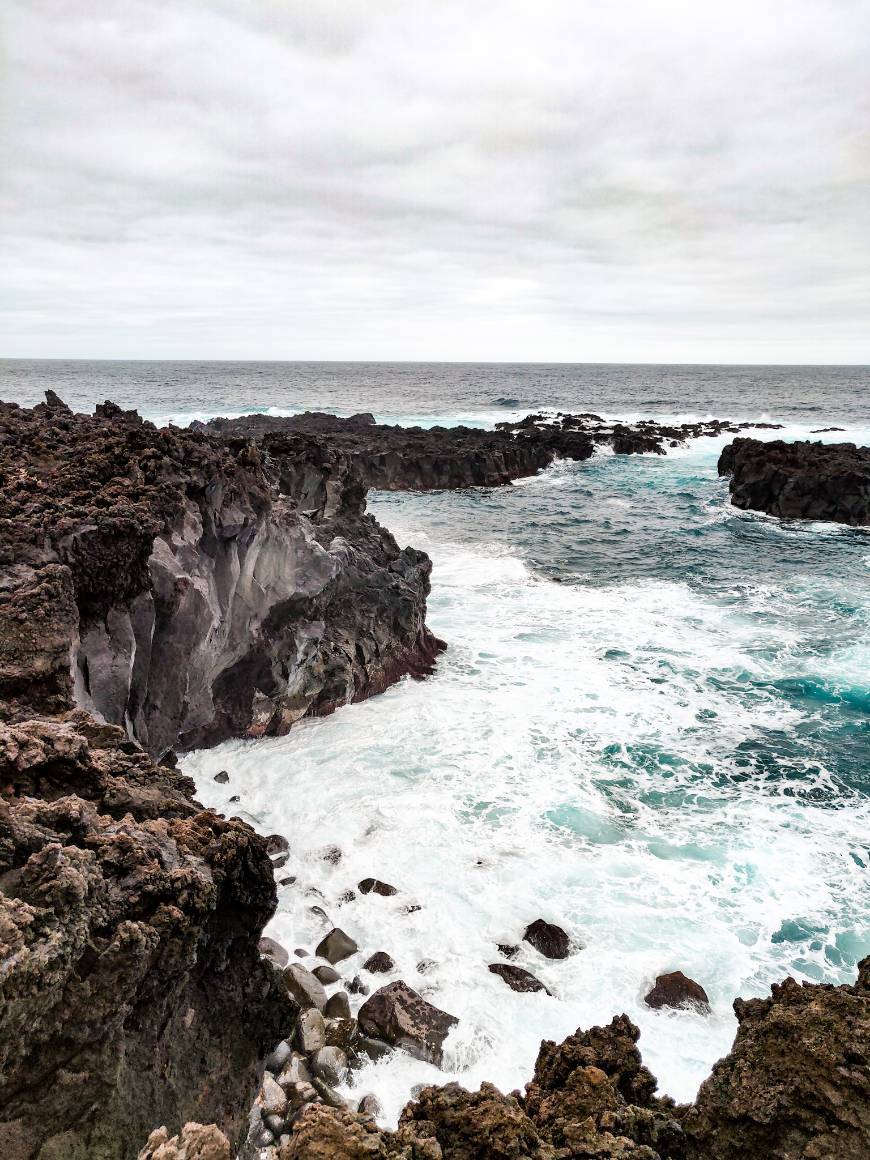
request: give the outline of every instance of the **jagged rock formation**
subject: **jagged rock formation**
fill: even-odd
[[[118,1160],[133,1156],[153,1124],[215,1119],[233,1138],[240,1133],[257,1080],[256,1064],[295,1012],[277,973],[257,954],[257,938],[276,905],[276,894],[265,841],[238,820],[227,820],[195,806],[191,781],[172,769],[157,765],[117,727],[99,724],[83,711],[58,718],[33,718],[0,726],[0,1153],[7,1160]]]
[[[252,437],[279,465],[288,453],[293,477],[298,478],[300,436],[319,439],[323,458],[339,452],[367,487],[390,490],[427,490],[502,485],[549,466],[557,456],[580,461],[590,458],[598,445],[609,445],[616,454],[666,453],[667,447],[683,445],[688,438],[718,435],[764,424],[736,425],[718,420],[675,426],[643,420],[631,425],[608,422],[594,414],[558,414],[553,418],[536,413],[514,423],[499,423],[493,432],[463,427],[423,429],[377,424],[369,413],[345,418],[312,412],[290,417],[250,415],[234,419],[217,419],[193,427],[225,435]]]
[[[302,439],[283,451],[280,470],[267,475],[259,450],[244,439],[221,440],[200,432],[162,431],[107,402],[92,416],[74,415],[55,398],[31,410],[0,404],[0,697],[14,707],[56,712],[78,705],[120,726],[156,756],[174,747],[203,746],[231,737],[285,732],[297,720],[380,691],[406,673],[428,673],[441,646],[424,625],[431,562],[411,547],[400,551],[391,535],[364,512],[364,489],[345,458]]]
[[[213,1125],[206,1126],[194,1123],[186,1123],[179,1135],[171,1137],[165,1127],[155,1130],[151,1135],[145,1148],[140,1152],[138,1160],[231,1160],[230,1146],[226,1136]]]
[[[730,475],[731,501],[737,508],[758,510],[783,518],[835,521],[855,526],[870,526],[870,448],[861,448],[851,443],[828,445],[817,442],[763,442],[749,438],[738,438],[724,449],[718,463],[719,475]]]
[[[430,566],[426,555],[399,546],[364,510],[365,490],[344,457],[313,444],[283,457],[280,472],[248,441],[156,428],[107,402],[91,416],[75,415],[50,391],[46,403],[31,410],[0,403],[0,1155],[6,1160],[129,1160],[153,1126],[214,1121],[234,1142],[242,1138],[262,1056],[292,1027],[297,1011],[279,972],[258,953],[258,940],[277,903],[268,843],[241,822],[200,809],[169,751],[235,736],[282,732],[298,719],[377,692],[405,673],[427,673],[440,646],[423,622]],[[154,1155],[200,1155],[200,1136],[152,1141]]]
[[[424,1088],[403,1111],[396,1132],[379,1130],[369,1112],[344,1106],[340,1098],[322,1099],[304,1079],[304,1061],[291,1059],[278,1081],[290,1095],[279,1139],[261,1141],[270,1160],[574,1160],[862,1160],[870,1154],[870,959],[865,959],[854,986],[798,985],[793,979],[773,988],[771,999],[735,1002],[740,1026],[732,1052],[716,1065],[690,1107],[656,1095],[656,1080],[641,1061],[638,1030],[624,1014],[613,1019],[609,1025],[576,1032],[559,1045],[545,1040],[526,1091],[505,1095],[487,1083],[470,1093],[455,1083]]]

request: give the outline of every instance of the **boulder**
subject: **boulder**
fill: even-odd
[[[372,973],[387,973],[395,969],[395,964],[391,957],[385,951],[378,951],[369,957],[363,965],[363,969],[365,969]]]
[[[354,940],[339,928],[333,928],[321,941],[315,949],[315,954],[319,957],[326,958],[332,965],[353,955],[359,948]]]
[[[709,1012],[709,1000],[707,994],[702,986],[679,971],[675,971],[657,976],[654,987],[646,995],[644,1001],[647,1006],[656,1009],[664,1007],[674,1008],[693,1007]]]
[[[489,965],[489,971],[499,976],[512,990],[520,992],[534,992],[545,991],[548,995],[552,993],[531,973],[517,966],[510,964],[495,963]]]
[[[214,781],[219,784],[227,784],[229,781],[229,773],[224,770],[217,772],[214,777]]]
[[[279,968],[285,967],[289,961],[289,955],[286,949],[275,940],[269,937],[264,937],[259,940],[258,947],[261,955]]]
[[[287,1108],[287,1097],[284,1090],[273,1077],[269,1071],[264,1074],[259,1097],[259,1103],[264,1117],[271,1116],[283,1116]]]
[[[362,880],[358,883],[358,888],[361,894],[366,895],[373,893],[385,897],[393,896],[397,894],[397,889],[393,886],[387,883],[374,878],[369,877]]]
[[[310,1061],[312,1071],[315,1076],[332,1086],[338,1085],[344,1080],[348,1066],[347,1056],[341,1048],[327,1045],[315,1052]]]
[[[327,998],[323,984],[317,979],[315,975],[299,963],[292,963],[283,971],[283,978],[288,992],[302,1009],[315,1008],[322,1011],[326,1004]]]
[[[571,950],[571,943],[568,935],[562,928],[554,924],[549,923],[542,919],[537,919],[527,927],[523,937],[532,947],[549,959],[562,959],[567,958]]]
[[[396,981],[376,991],[363,1005],[358,1014],[359,1029],[364,1035],[381,1041],[389,1046],[401,1048],[413,1056],[441,1067],[444,1042],[451,1028],[459,1024],[456,1018],[432,1005],[402,981]]]
[[[339,980],[340,975],[333,967],[324,965],[319,965],[313,968],[312,974],[325,986],[331,985]]]
[[[303,1055],[308,1056],[325,1046],[326,1040],[326,1030],[324,1018],[316,1008],[310,1008],[302,1013],[297,1024],[295,1038],[296,1045]]]
[[[324,1017],[328,1019],[336,1018],[341,1019],[345,1019],[350,1018],[351,1013],[349,999],[347,993],[341,989],[332,994],[328,999],[323,1011]]]

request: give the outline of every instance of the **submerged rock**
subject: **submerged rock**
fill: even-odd
[[[646,995],[644,1001],[651,1008],[671,1007],[678,1008],[687,1006],[709,1011],[709,1000],[706,992],[702,986],[679,971],[676,971],[657,976],[654,987]]]
[[[358,888],[361,894],[366,895],[373,893],[385,897],[395,896],[398,893],[396,888],[389,884],[374,878],[365,878],[358,883]]]
[[[563,959],[569,956],[571,949],[571,942],[566,932],[561,927],[539,919],[527,926],[523,938],[532,946],[544,956],[551,959]]]
[[[444,1042],[451,1028],[459,1023],[457,1019],[429,1003],[402,981],[396,981],[376,991],[361,1007],[358,1014],[359,1027],[363,1034],[404,1050],[415,1057],[441,1066]]]

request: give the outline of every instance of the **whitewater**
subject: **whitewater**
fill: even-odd
[[[468,492],[369,495],[369,509],[399,540],[427,551],[434,562],[428,624],[449,645],[430,680],[404,680],[379,697],[297,725],[285,738],[230,743],[183,758],[203,803],[290,840],[277,912],[266,932],[288,948],[310,951],[333,924],[352,935],[361,951],[339,967],[349,980],[373,951],[387,950],[397,966],[388,976],[362,975],[371,989],[399,977],[460,1021],[448,1040],[443,1072],[399,1052],[354,1074],[354,1093],[376,1092],[390,1124],[417,1084],[454,1078],[472,1089],[486,1078],[507,1092],[528,1082],[541,1038],[557,1039],[625,1011],[641,1028],[641,1052],[666,1093],[687,1101],[734,1038],[733,998],[759,994],[785,976],[835,982],[853,979],[855,962],[870,949],[870,533],[826,524],[791,523],[733,509],[714,465],[726,440],[704,438],[663,458],[598,456],[586,463],[560,463],[517,486]],[[514,993],[486,967],[539,916],[565,927],[578,947],[567,960],[549,962],[524,943],[516,962],[540,978],[553,995]],[[642,999],[657,974],[679,968],[708,991],[712,1012],[650,1010]],[[396,885],[398,895],[343,897],[369,875]],[[870,429],[854,426],[812,438],[870,443]],[[763,437],[807,438],[809,423]]]

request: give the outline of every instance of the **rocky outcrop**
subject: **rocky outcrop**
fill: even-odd
[[[208,745],[230,737],[282,733],[304,715],[317,715],[380,691],[406,673],[425,675],[442,646],[424,626],[431,562],[411,547],[400,551],[391,535],[363,511],[365,490],[346,459],[301,436],[282,452],[280,469],[267,471],[260,451],[246,440],[155,428],[132,413],[104,403],[93,416],[74,415],[56,399],[31,410],[0,404],[0,696],[13,710],[57,712],[78,705],[123,728],[156,756],[172,748]]]
[[[851,443],[826,445],[819,442],[764,442],[749,438],[738,438],[724,448],[718,463],[719,474],[730,476],[729,486],[732,503],[738,508],[762,511],[781,518],[834,521],[854,526],[870,526],[870,448],[857,447]]]
[[[793,978],[773,987],[769,999],[736,1000],[734,1007],[740,1025],[731,1052],[714,1066],[685,1122],[693,1160],[742,1160],[746,1157],[764,1157],[770,1160],[863,1160],[870,1155],[870,960],[861,962],[855,985],[799,985]]]
[[[668,447],[681,446],[690,438],[715,436],[765,424],[736,425],[718,420],[682,425],[663,425],[647,419],[634,424],[611,423],[594,414],[533,414],[515,423],[498,423],[494,431],[462,427],[421,429],[376,423],[370,414],[342,417],[312,412],[290,417],[249,415],[234,419],[217,419],[193,426],[220,434],[255,439],[277,469],[284,489],[301,497],[300,503],[321,503],[318,463],[335,459],[349,464],[352,471],[367,487],[389,490],[429,490],[501,485],[536,472],[560,457],[580,461],[590,458],[598,446],[608,446],[617,454],[666,453]],[[309,448],[313,467],[302,470],[299,447],[303,445]],[[316,438],[320,451],[313,451],[311,440]]]
[[[179,1135],[171,1137],[165,1127],[155,1130],[150,1136],[146,1146],[139,1154],[138,1160],[230,1160],[231,1156],[229,1142],[224,1134],[214,1125],[202,1125],[194,1123],[186,1123]]]
[[[259,957],[256,940],[275,907],[276,895],[265,842],[240,821],[224,819],[195,805],[189,779],[150,760],[119,728],[100,724],[80,710],[58,719],[36,718],[0,726],[0,1093],[0,1154],[7,1160],[127,1160],[157,1123],[216,1122],[232,1139],[239,1135],[257,1079],[256,1063],[294,1015],[279,976]]]
[[[656,1080],[643,1063],[638,1048],[639,1031],[624,1014],[605,1026],[577,1032],[560,1044],[544,1041],[525,1093],[504,1094],[486,1082],[474,1093],[455,1083],[423,1088],[402,1112],[396,1132],[379,1129],[370,1114],[371,1096],[363,1099],[357,1112],[338,1099],[331,1104],[302,1079],[301,1061],[287,1063],[296,1094],[275,1144],[279,1160],[580,1160],[862,1160],[870,1154],[870,958],[860,964],[858,982],[854,986],[799,985],[792,980],[773,988],[771,999],[735,1003],[740,1025],[733,1049],[714,1069],[692,1106],[682,1106],[656,1094]]]

